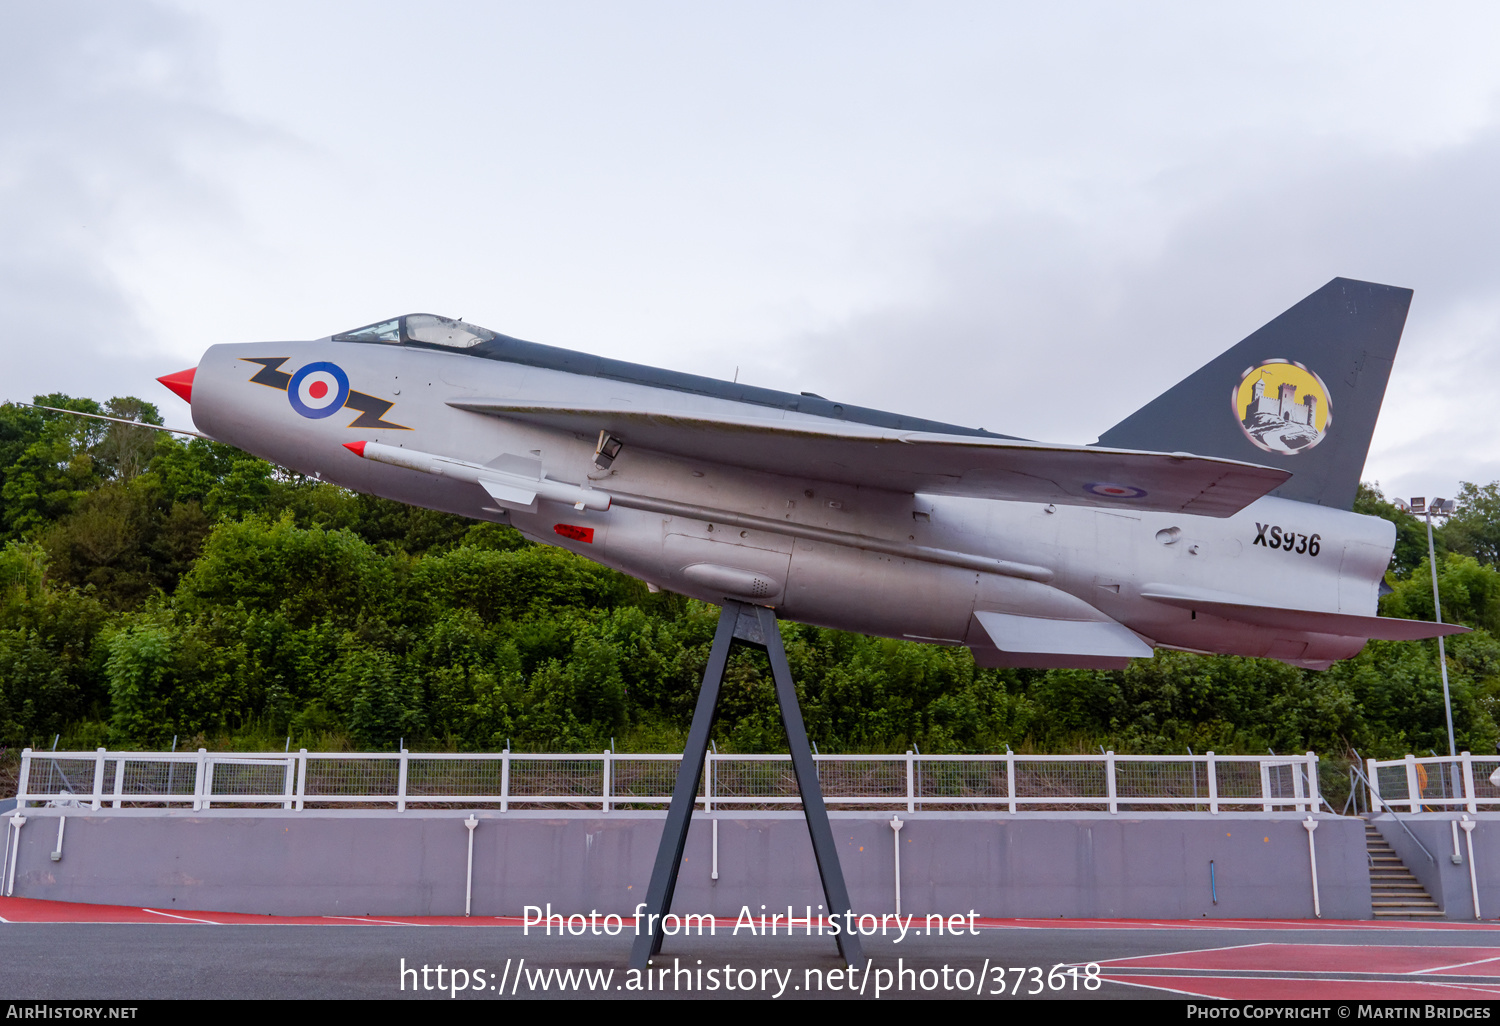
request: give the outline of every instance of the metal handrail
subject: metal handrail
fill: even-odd
[[[1352,767],[1360,780],[1364,782],[1373,800],[1383,805],[1407,834],[1418,846],[1428,858],[1430,863],[1437,864],[1434,856],[1411,831],[1397,812],[1370,782],[1356,762]],[[1359,758],[1357,749],[1354,754]]]

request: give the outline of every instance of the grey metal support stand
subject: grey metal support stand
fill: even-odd
[[[852,910],[794,686],[773,610],[726,600],[722,610],[652,874],[640,928],[632,947],[630,968],[643,969],[662,946],[662,917],[669,911],[701,777],[722,682],[732,645],[737,641],[765,651],[769,659],[788,744],[830,916],[840,916],[840,932],[836,938],[839,951],[846,964],[855,965],[863,959],[858,936],[844,932],[849,920],[843,915]]]

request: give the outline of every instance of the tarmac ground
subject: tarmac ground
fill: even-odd
[[[0,957],[9,1001],[213,999],[474,1000],[652,998],[869,1000],[959,998],[994,1000],[1192,998],[1270,1001],[1500,1001],[1500,923],[1264,921],[974,920],[931,933],[920,918],[909,924],[904,937],[893,922],[862,940],[865,962],[846,969],[832,938],[802,924],[772,932],[723,918],[691,936],[670,936],[647,974],[627,970],[633,921],[609,937],[603,924],[572,923],[577,936],[554,926],[550,936],[516,918],[296,918],[88,905],[0,897]]]

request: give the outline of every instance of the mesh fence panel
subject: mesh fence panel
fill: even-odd
[[[599,799],[603,792],[602,759],[541,759],[511,756],[510,790],[511,796],[554,797]]]
[[[1016,762],[1016,797],[1021,798],[1057,798],[1062,805],[1070,799],[1104,797],[1106,793],[1105,765],[1101,763],[1035,761],[1018,758]],[[1092,809],[1102,807],[1102,803],[1090,802],[1084,806]],[[1037,807],[1038,803],[1032,802],[1020,807]]]
[[[674,790],[679,761],[662,759],[650,760],[619,757],[612,760],[611,768],[612,780],[612,794],[617,799],[632,797],[670,797]]]
[[[370,758],[332,759],[309,756],[307,760],[306,793],[308,798],[321,797],[330,798],[370,796],[389,796],[393,801],[396,795],[399,777],[398,761],[394,758]]]
[[[1454,782],[1453,777],[1461,773],[1456,764],[1451,768],[1443,764],[1426,764],[1418,763],[1416,767],[1418,787],[1421,799],[1445,799],[1461,792],[1462,786],[1460,781],[1456,790],[1453,786]],[[1446,808],[1446,805],[1439,805],[1438,808]]]
[[[1207,802],[1207,780],[1206,765],[1194,762],[1156,762],[1116,761],[1116,792],[1119,800],[1150,798],[1201,799]]]
[[[1005,761],[976,760],[972,761],[926,760],[915,760],[913,787],[918,801],[926,800],[949,807],[963,800],[1008,798],[1007,773]]]
[[[503,774],[503,760],[457,759],[426,759],[413,756],[408,759],[407,794],[408,799],[426,796],[481,797],[499,798],[502,794]]]
[[[1382,799],[1390,804],[1410,799],[1409,785],[1404,764],[1388,766],[1376,766],[1376,782]]]
[[[794,771],[789,757],[779,760],[738,760],[730,758],[715,759],[714,776],[714,800],[754,798],[771,799],[785,798],[796,799],[798,794]]]
[[[1239,805],[1248,808],[1262,799],[1261,763],[1254,761],[1240,761],[1218,760],[1215,765],[1217,792],[1221,804]]]
[[[1500,760],[1492,759],[1473,759],[1472,766],[1475,799],[1480,802],[1500,802],[1500,787],[1489,778],[1500,771]]]
[[[174,795],[191,798],[196,790],[197,765],[190,762],[158,762],[127,758],[121,790],[123,795]]]
[[[31,762],[28,789],[32,794],[86,796],[92,794],[96,767],[96,758],[54,758],[49,756],[44,758],[34,757]],[[113,766],[106,765],[105,790],[113,787]]]
[[[816,763],[821,788],[826,798],[851,798],[871,800],[906,801],[907,788],[905,760],[839,760],[821,760]]]
[[[210,782],[213,797],[231,797],[243,795],[280,795],[286,792],[286,763],[219,763],[215,762],[212,766]]]

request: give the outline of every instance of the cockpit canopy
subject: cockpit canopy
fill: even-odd
[[[414,313],[333,335],[332,339],[336,341],[426,345],[457,349],[467,349],[497,337],[497,333],[462,321],[426,313]]]

